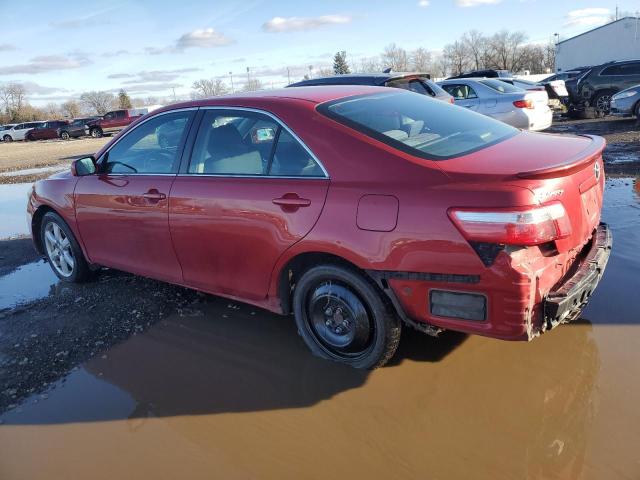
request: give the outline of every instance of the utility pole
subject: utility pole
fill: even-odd
[[[232,71],[229,71],[230,78],[231,84],[232,93],[234,93],[234,91],[233,76]]]
[[[309,77],[311,80],[312,76],[313,65],[309,65],[308,67],[309,71]]]
[[[172,87],[173,95],[173,99],[174,103],[176,102],[175,87]]]
[[[248,67],[246,67],[247,77],[247,84],[249,84],[250,80],[250,68]]]
[[[559,42],[559,33],[554,33],[555,41],[556,46]]]

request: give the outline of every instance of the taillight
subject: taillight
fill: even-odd
[[[518,108],[520,108],[533,109],[534,107],[533,101],[530,99],[525,99],[521,100],[517,100],[513,102],[513,105]]]
[[[556,202],[544,206],[521,209],[475,209],[453,208],[448,211],[449,216],[467,240],[471,241],[513,245],[538,245],[569,236],[571,232],[570,221],[562,203]]]
[[[455,101],[454,97],[450,97],[449,99],[449,103],[452,104],[456,103],[455,102]]]

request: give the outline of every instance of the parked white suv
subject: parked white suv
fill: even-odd
[[[3,141],[9,142],[19,140],[24,140],[26,133],[32,129],[42,125],[46,122],[26,122],[17,124],[11,128],[2,132],[2,137]]]
[[[3,133],[8,130],[15,126],[17,124],[6,124],[1,126],[0,127],[0,142],[4,141],[3,140]]]

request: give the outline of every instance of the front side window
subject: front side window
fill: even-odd
[[[321,104],[317,108],[320,113],[398,149],[419,157],[436,160],[449,158],[473,152],[507,139],[517,134],[519,130],[483,115],[441,102],[437,102],[423,96],[415,96],[399,90],[390,92],[353,96]]]
[[[234,176],[238,175],[261,176],[323,176],[323,171],[305,148],[285,129],[276,121],[267,115],[256,112],[230,110],[213,109],[206,111],[199,129],[188,170],[192,174],[224,175]]]
[[[187,127],[192,117],[192,111],[183,111],[158,115],[141,124],[129,132],[106,153],[101,163],[103,173],[133,174],[165,174],[176,173],[179,167],[181,146],[188,131]]]

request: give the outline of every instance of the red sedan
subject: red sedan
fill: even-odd
[[[75,161],[70,171],[36,182],[28,206],[35,245],[63,281],[83,281],[99,266],[111,267],[250,303],[283,314],[293,314],[300,334],[314,354],[365,369],[383,365],[395,353],[403,323],[433,336],[446,329],[510,340],[529,340],[558,325],[576,318],[592,294],[606,266],[612,244],[609,230],[600,220],[604,183],[602,153],[605,143],[600,137],[554,135],[524,132],[465,109],[402,90],[373,87],[342,86],[294,88],[189,102],[167,107],[141,118],[90,158]]]

